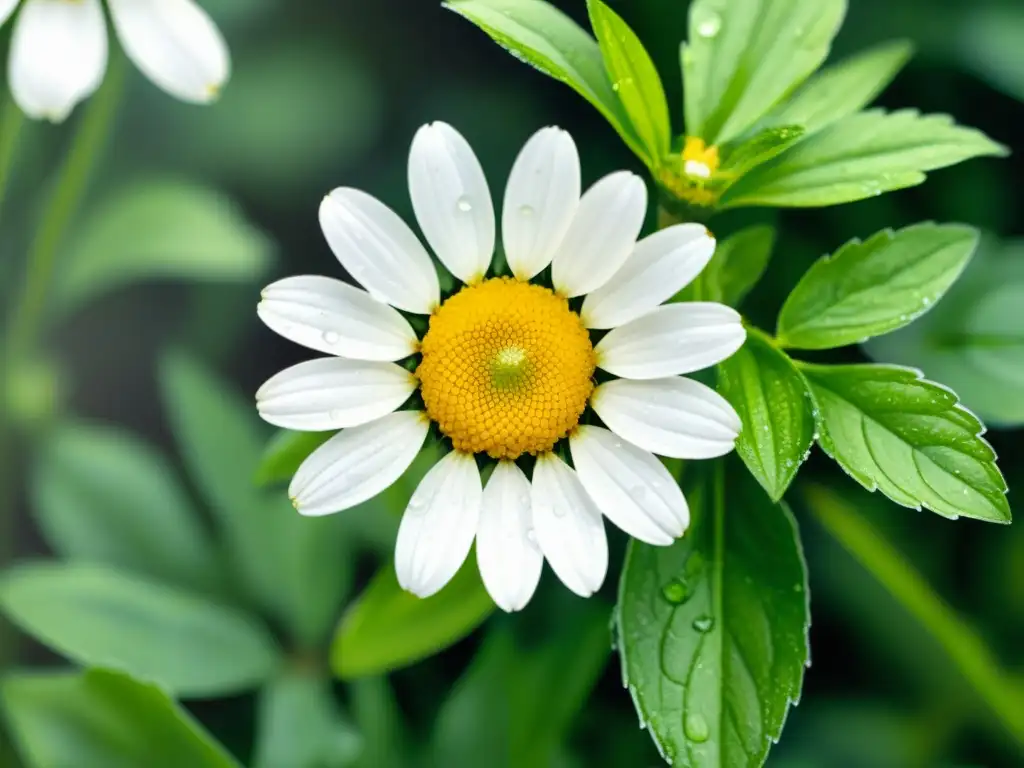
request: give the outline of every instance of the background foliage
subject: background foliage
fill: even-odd
[[[655,766],[661,761],[625,693],[609,627],[615,578],[591,602],[578,601],[545,576],[536,600],[519,616],[494,615],[470,562],[449,588],[427,602],[399,594],[387,565],[398,517],[417,474],[380,498],[338,517],[299,521],[280,492],[295,445],[272,442],[255,418],[250,395],[261,381],[303,354],[257,324],[254,309],[260,284],[281,274],[338,272],[315,220],[322,194],[340,183],[363,188],[409,215],[405,168],[408,143],[419,124],[439,118],[458,126],[479,153],[493,190],[500,190],[522,140],[543,124],[559,124],[578,140],[587,182],[622,166],[642,171],[639,161],[587,104],[563,86],[524,68],[465,22],[431,2],[361,3],[204,0],[231,43],[236,72],[217,107],[202,110],[173,102],[130,71],[116,128],[62,244],[45,347],[29,364],[8,372],[6,415],[32,437],[1,467],[4,560],[26,561],[0,579],[0,608],[17,624],[67,659],[98,668],[81,673],[29,640],[5,644],[0,706],[29,766],[135,766],[151,742],[175,744],[164,764],[272,768],[451,766]],[[815,448],[805,468],[806,492],[787,497],[802,533],[813,603],[812,664],[769,766],[1018,766],[1024,746],[1024,533],[916,512],[859,489]],[[773,213],[730,212],[727,226],[775,224],[778,234],[767,276],[748,296],[743,311],[770,329],[784,300],[816,258],[857,237],[866,263],[886,244],[867,239],[888,226],[898,241],[919,220],[963,222],[986,232],[961,282],[923,318],[865,345],[802,360],[912,364],[950,387],[994,429],[989,434],[1014,498],[1024,481],[1019,429],[1024,422],[1024,269],[1021,124],[1024,119],[1024,9],[1010,0],[898,0],[852,0],[832,58],[904,37],[918,52],[877,104],[950,114],[1012,149],[1009,160],[982,159],[929,174],[928,184],[841,207]],[[24,126],[0,222],[0,301],[8,308],[39,211],[74,127]],[[676,0],[610,1],[647,47],[672,105],[682,104],[677,45],[686,34],[686,3]],[[763,496],[755,486],[742,506],[725,512],[727,548],[751,554],[790,520],[756,517]],[[784,336],[814,351],[814,294],[784,309]],[[774,413],[799,459],[814,430],[809,418]],[[738,381],[748,365],[785,365],[754,344],[730,364]],[[952,243],[921,281],[942,285],[958,256]],[[788,482],[786,465],[765,466],[758,480],[770,492]],[[635,145],[662,145],[668,139],[652,124]],[[586,26],[583,2],[555,3]],[[620,616],[617,638],[648,616]],[[613,541],[613,575],[626,552],[623,538]],[[741,296],[750,286],[724,283],[723,295]],[[696,115],[726,135],[739,127]],[[692,741],[702,724],[683,720]]]

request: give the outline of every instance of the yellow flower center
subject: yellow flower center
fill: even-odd
[[[468,286],[444,302],[431,318],[429,328],[421,343],[422,361],[416,371],[427,413],[458,450],[511,459],[525,453],[535,454],[548,451],[577,425],[592,390],[595,355],[586,329],[565,300],[546,288],[504,277]]]

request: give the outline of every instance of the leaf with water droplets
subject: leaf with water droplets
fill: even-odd
[[[595,107],[608,121],[634,153],[649,165],[654,164],[643,143],[635,131],[606,71],[598,43],[571,19],[545,0],[450,0],[443,5],[472,22],[515,57],[531,65],[543,73],[571,87]]]
[[[688,40],[681,52],[683,73],[687,134],[703,137],[709,143],[722,144],[744,134],[788,93],[816,70],[825,59],[845,12],[846,0],[697,0],[690,5]]]
[[[648,151],[648,165],[656,169],[670,152],[671,128],[667,101],[660,78],[649,55],[636,35],[616,13],[600,0],[587,0],[591,23],[599,44],[607,72],[636,132]]]
[[[733,405],[743,424],[736,446],[737,452],[753,475],[773,500],[781,499],[799,469],[812,443],[814,423],[807,387],[801,375],[787,355],[756,333],[748,333],[744,347],[718,367],[719,374],[718,391]]]
[[[868,490],[879,490],[898,504],[912,508],[926,508],[951,519],[964,516],[992,522],[1009,523],[1011,515],[1006,495],[1006,483],[995,463],[995,452],[981,436],[985,428],[978,419],[960,404],[956,395],[945,387],[922,378],[920,372],[899,366],[867,365],[832,366],[800,364],[816,403],[820,445],[842,468]]]
[[[807,599],[806,569],[795,523],[786,506],[773,505],[733,461],[727,483],[721,472],[714,478],[698,478],[687,490],[694,523],[688,535],[670,547],[655,547],[632,541],[622,575],[616,616],[624,683],[629,688],[640,716],[665,759],[678,768],[739,768],[762,765],[772,742],[778,738],[790,703],[798,699],[808,652],[809,605]],[[693,593],[684,601],[669,599],[664,587],[685,581]]]
[[[889,332],[910,323],[941,298],[963,271],[978,243],[978,231],[968,226],[923,223],[894,232],[890,229],[881,231],[864,242],[852,240],[833,255],[822,257],[807,272],[786,300],[779,316],[777,336],[783,346],[805,349],[833,348],[855,343]]]
[[[926,179],[925,172],[953,165],[974,157],[1006,154],[1006,149],[976,130],[958,125],[947,115],[920,115],[915,109],[888,113],[881,110],[872,110],[847,116],[755,169],[727,189],[720,200],[721,208],[747,206],[814,207],[841,204],[920,184]]]

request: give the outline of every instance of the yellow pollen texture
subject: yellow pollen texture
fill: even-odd
[[[447,300],[431,318],[429,328],[421,343],[422,361],[416,371],[427,412],[458,450],[511,459],[525,453],[535,454],[548,451],[578,423],[593,387],[595,357],[588,333],[566,301],[548,289],[503,276],[465,288]]]

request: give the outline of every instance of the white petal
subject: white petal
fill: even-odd
[[[640,177],[630,172],[620,171],[606,176],[589,188],[582,197],[572,223],[552,261],[552,279],[555,290],[568,297],[583,295],[600,287],[621,267],[634,248],[644,220],[647,203],[646,187]]]
[[[282,428],[303,431],[327,431],[357,426],[373,421],[394,411],[405,402],[416,388],[417,380],[411,372],[393,363],[360,361],[332,357],[312,360],[297,364],[271,377],[256,393],[257,409],[264,420]]]
[[[0,27],[4,24],[11,15],[18,4],[19,0],[0,0]]]
[[[322,201],[319,212],[321,226],[330,247],[346,270],[376,299],[408,312],[430,314],[440,303],[440,290],[436,271],[430,257],[413,232],[395,212],[370,195],[351,188],[336,188]]]
[[[556,127],[546,127],[534,134],[521,150],[512,168],[505,193],[502,218],[502,237],[507,262],[516,278],[529,280],[547,267],[570,227],[579,203],[581,188],[579,156],[573,139],[568,133]]]
[[[485,488],[477,535],[477,560],[482,579],[489,593],[499,607],[508,612],[520,610],[527,604],[535,591],[541,575],[543,557],[534,540],[531,506],[531,485],[525,474],[512,461],[501,461],[495,468]]]
[[[257,313],[268,327],[285,338],[314,350],[353,359],[363,360],[394,361],[414,354],[419,341],[412,327],[396,310],[374,299],[364,291],[335,279],[317,276],[296,276],[282,279],[263,289]]]
[[[673,296],[700,273],[712,257],[715,247],[715,240],[704,226],[699,224],[680,224],[664,229],[641,240],[623,266],[601,287],[587,296],[582,306],[581,316],[586,327],[597,329],[613,328],[636,319]]]
[[[153,83],[175,97],[188,102],[205,103],[215,100],[230,74],[230,59],[227,46],[220,32],[207,13],[192,0],[108,0],[115,28],[127,54],[136,65]]]
[[[306,516],[319,516],[347,509],[373,497],[394,483],[405,471],[416,457],[428,433],[429,421],[423,412],[399,411],[369,423],[341,431],[312,453],[300,466],[289,487],[289,494],[297,511]]]
[[[472,454],[453,451],[436,464],[425,476],[414,493],[402,518],[396,542],[395,567],[400,587],[421,597],[427,597],[439,591],[457,572],[469,553],[477,528],[482,502],[481,478]]]
[[[701,302],[687,302],[662,306],[639,318],[610,331],[595,348],[598,366],[620,377],[636,379],[650,379],[676,375],[702,369],[726,359],[742,346],[746,336],[740,316],[735,310],[722,304]]]
[[[587,598],[599,589],[604,580],[608,564],[608,545],[601,514],[581,484],[574,470],[552,453],[539,455],[534,469],[531,499],[535,534],[541,550],[558,577],[570,590]]]
[[[672,377],[645,381],[616,380],[605,383],[596,388],[591,397],[591,406],[609,428],[618,435],[632,443],[656,454],[680,459],[703,459],[721,456],[730,452],[741,429],[741,422],[732,406],[716,392],[703,384],[686,378]]]
[[[10,47],[9,76],[13,97],[23,112],[34,118],[44,118],[57,122],[63,121],[77,104],[95,91],[102,81],[106,69],[108,46],[105,22],[99,0],[27,0],[16,19]]]
[[[650,453],[622,440],[606,429],[581,424],[570,439],[570,447],[577,474],[584,487],[600,510],[617,526],[635,538],[653,545],[668,545],[683,534],[689,523],[689,511],[681,490],[664,465]]]
[[[408,163],[408,180],[411,198],[416,217],[430,246],[449,271],[465,283],[478,282],[487,271],[493,255],[495,243],[495,217],[489,189],[481,166],[466,139],[449,125],[441,121],[420,127],[413,140]]]

